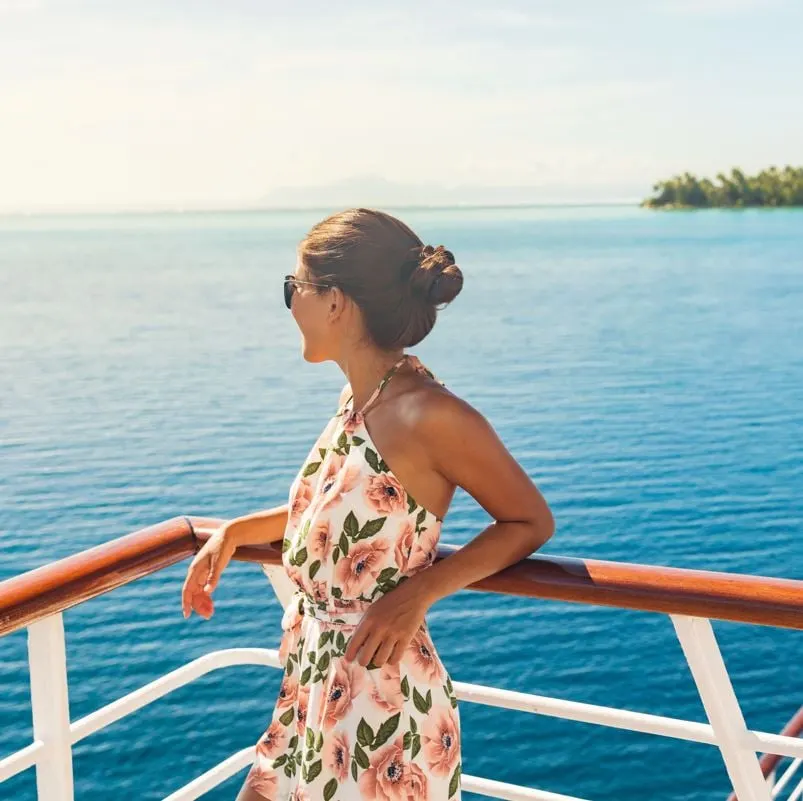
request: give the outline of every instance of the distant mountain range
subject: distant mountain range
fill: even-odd
[[[366,206],[370,207],[391,206],[464,206],[623,202],[639,202],[645,190],[641,185],[628,185],[569,186],[565,185],[497,186],[469,185],[446,186],[433,183],[410,184],[391,181],[379,176],[354,176],[328,185],[279,187],[272,190],[259,200],[258,206],[266,208],[297,208]]]

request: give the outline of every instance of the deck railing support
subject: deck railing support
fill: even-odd
[[[709,619],[679,615],[670,615],[681,646],[695,682],[710,724],[714,732],[729,777],[739,801],[771,801],[770,789],[762,773],[756,752],[747,744],[748,730]]]
[[[44,752],[37,761],[36,770],[37,798],[49,801],[74,801],[72,754],[63,614],[54,614],[28,625],[28,645],[33,725],[33,738],[44,743]]]

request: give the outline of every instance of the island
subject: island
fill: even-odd
[[[786,166],[783,170],[773,166],[753,176],[746,176],[739,168],[733,168],[728,176],[720,172],[713,181],[708,178],[700,178],[688,172],[658,183],[653,188],[654,195],[644,200],[641,205],[648,208],[657,209],[747,208],[752,207],[803,207],[803,167]]]

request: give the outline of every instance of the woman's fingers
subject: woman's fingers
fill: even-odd
[[[209,571],[209,566],[210,560],[208,555],[204,555],[199,559],[197,556],[189,566],[182,590],[182,610],[185,617],[189,617],[193,608],[200,612],[197,606],[197,596],[202,593],[205,581]]]

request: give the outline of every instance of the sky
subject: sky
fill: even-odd
[[[524,0],[277,2],[270,0],[119,0],[96,2],[61,0],[0,0],[0,211],[222,208],[263,205],[312,205],[343,194],[427,202],[634,199],[647,194],[654,182],[683,170],[710,175],[737,165],[749,172],[774,164],[803,164],[803,2],[799,0]]]

